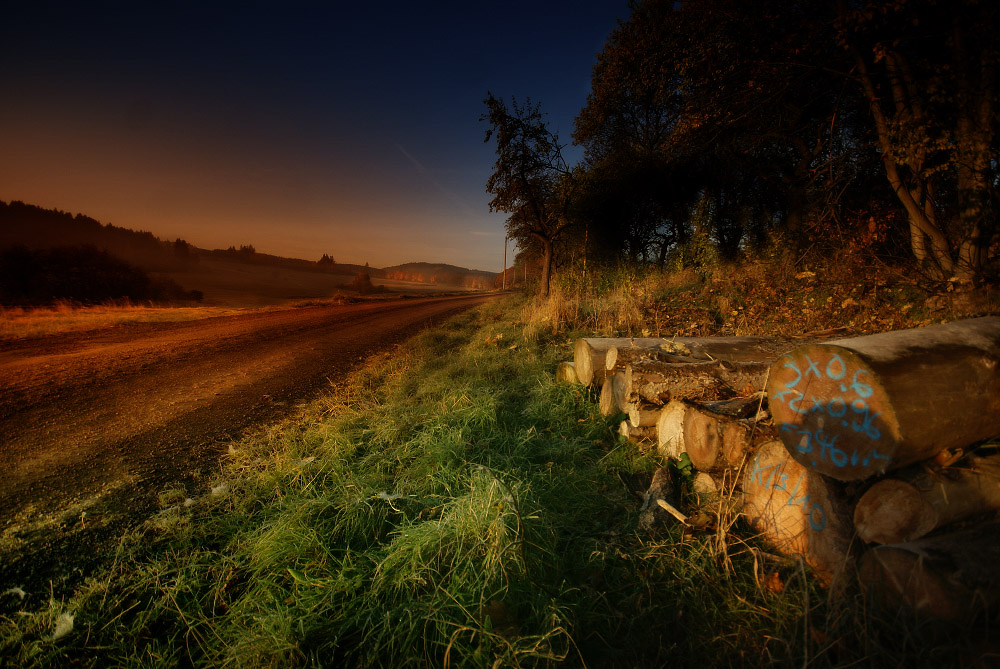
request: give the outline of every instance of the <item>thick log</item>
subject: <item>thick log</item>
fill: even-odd
[[[947,448],[963,448],[1000,434],[1000,318],[978,318],[922,328],[807,345],[785,354],[773,364],[767,386],[769,407],[783,442],[799,463],[840,480],[859,480],[926,459]]]
[[[687,405],[678,399],[668,403],[661,411],[657,423],[657,449],[661,456],[668,459],[678,459],[684,451],[684,441],[683,426]]]
[[[793,459],[780,441],[772,441],[761,445],[743,476],[744,514],[761,535],[783,553],[802,557],[826,584],[840,577],[851,564],[850,545],[852,530],[845,497],[833,481],[803,467]]]
[[[654,360],[645,360],[626,365],[623,372],[624,380],[623,395],[631,401],[641,401],[654,404],[665,404],[673,399],[709,400],[730,398],[747,392],[751,393],[762,390],[770,366],[769,362],[745,362],[709,361],[690,363],[670,363]]]
[[[1000,603],[1000,529],[1000,522],[994,521],[961,532],[924,538],[904,544],[876,546],[861,556],[858,569],[859,578],[884,604],[894,609],[902,605],[921,618],[968,622],[985,612],[994,616]]]
[[[606,358],[611,348],[618,349],[615,355],[619,355],[622,348],[646,348],[670,355],[688,357],[698,360],[723,360],[731,362],[771,362],[783,353],[792,349],[800,343],[776,339],[752,337],[714,337],[692,338],[677,337],[673,338],[581,338],[576,341],[574,347],[574,360],[580,381],[585,385],[603,383],[606,370]]]
[[[575,384],[580,383],[579,379],[577,375],[574,362],[560,362],[557,368],[556,379],[558,382],[562,382]]]
[[[898,477],[880,481],[867,490],[859,500],[854,512],[854,521],[859,537],[865,541],[886,544],[902,543],[919,539],[933,530],[980,513],[1000,509],[1000,454],[986,458],[971,458],[957,466],[932,470],[921,468],[901,472]]]

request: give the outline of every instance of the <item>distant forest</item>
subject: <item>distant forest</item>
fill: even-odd
[[[108,225],[81,214],[74,215],[14,201],[10,203],[0,202],[0,305],[42,305],[60,301],[88,304],[119,300],[134,302],[201,301],[202,295],[198,290],[186,291],[173,280],[151,277],[148,273],[181,263],[196,262],[196,256],[186,241],[163,242],[150,233]]]
[[[827,257],[859,252],[912,267],[930,283],[991,281],[998,275],[1000,192],[1000,3],[974,0],[858,0],[843,2],[708,0],[637,0],[597,56],[586,106],[577,115],[571,141],[584,149],[584,160],[570,166],[563,156],[564,141],[549,130],[540,104],[529,99],[505,99],[489,94],[485,102],[486,139],[496,141],[496,169],[487,183],[491,209],[508,214],[507,227],[528,260],[543,267],[542,293],[546,292],[550,269],[592,263],[644,263],[666,269],[743,258],[772,248],[796,261],[809,252]]]
[[[0,305],[46,304],[61,300],[88,304],[116,300],[171,302],[202,299],[200,291],[185,291],[172,280],[151,277],[150,273],[180,271],[199,264],[204,257],[304,271],[372,278],[404,280],[482,289],[492,287],[495,274],[441,264],[413,263],[382,269],[361,265],[337,262],[327,253],[314,261],[282,257],[258,252],[252,244],[233,245],[226,249],[204,250],[191,245],[185,240],[163,241],[151,233],[106,224],[83,214],[74,214],[15,201],[8,203],[0,201]]]

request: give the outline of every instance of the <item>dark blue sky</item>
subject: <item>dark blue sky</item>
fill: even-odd
[[[627,2],[535,2],[242,3],[5,3],[0,37],[0,198],[88,214],[98,219],[211,248],[251,243],[260,251],[311,259],[327,252],[339,260],[383,266],[421,260],[499,271],[503,257],[503,214],[490,214],[484,186],[495,160],[492,145],[482,143],[486,127],[480,120],[486,93],[540,102],[552,126],[568,144],[574,117],[585,102],[595,56],[619,19],[627,19]]]

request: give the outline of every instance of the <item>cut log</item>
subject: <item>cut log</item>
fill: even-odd
[[[618,410],[614,403],[613,387],[613,378],[609,376],[604,378],[601,384],[601,389],[598,401],[598,405],[599,411],[602,416],[609,416]]]
[[[655,428],[659,418],[662,408],[660,407],[642,404],[630,403],[627,407],[626,412],[629,417],[629,422],[632,427],[645,427],[650,426]]]
[[[635,442],[655,442],[657,437],[656,429],[655,425],[651,426],[632,426],[629,420],[623,420],[619,427],[619,434],[629,440]]]
[[[562,382],[576,384],[580,382],[575,369],[575,363],[564,361],[565,362],[560,362],[557,368],[556,379],[558,382]]]
[[[757,397],[744,398],[742,402],[706,403],[690,402],[683,419],[684,451],[688,453],[693,466],[700,471],[705,471],[717,466],[739,466],[752,446],[751,438],[755,433],[753,420],[738,420],[733,416],[744,415],[748,410],[755,411],[761,400]],[[756,434],[758,442],[769,436],[771,431],[759,430]],[[726,413],[717,412],[716,408],[722,408]],[[747,407],[739,407],[741,403]]]
[[[576,341],[574,347],[574,360],[580,381],[585,385],[603,383],[606,370],[606,358],[611,348],[618,349],[615,355],[619,355],[622,348],[648,348],[670,355],[688,357],[698,360],[723,360],[731,362],[770,362],[801,343],[777,339],[750,337],[714,337],[692,338],[581,338]]]
[[[657,448],[662,457],[670,459],[678,459],[684,451],[684,441],[683,426],[687,405],[678,399],[668,403],[661,411],[657,423]]]
[[[762,390],[770,365],[766,362],[748,362],[732,363],[724,361],[710,361],[690,363],[667,363],[655,360],[647,360],[625,365],[622,394],[630,401],[639,401],[662,405],[674,399],[709,400],[730,398],[747,392],[751,393]]]
[[[879,481],[864,493],[855,508],[854,521],[859,537],[865,541],[886,544],[909,542],[922,537],[935,529],[980,513],[1000,509],[1000,455],[987,458],[972,458],[958,466],[934,470],[922,468],[901,471],[898,477]]]
[[[1000,538],[1000,522],[994,521],[961,532],[925,538],[905,544],[877,546],[868,551],[860,558],[858,571],[861,582],[885,605],[894,609],[902,605],[921,618],[958,621],[968,623],[980,614],[994,615],[1000,602]]]
[[[929,458],[948,448],[963,448],[1000,434],[1000,318],[979,318],[928,327],[807,345],[789,352],[773,364],[767,386],[770,410],[783,442],[799,463],[840,480],[859,480]]]
[[[803,467],[793,459],[780,441],[771,441],[762,445],[744,474],[742,485],[744,496],[743,512],[752,525],[782,553],[801,557],[813,568],[820,579],[828,584],[842,576],[851,564],[850,547],[852,531],[845,497],[833,481]]]
[[[626,347],[612,346],[605,355],[604,362],[604,370],[610,371],[616,368],[623,368],[629,364],[646,360],[658,360],[662,362],[704,362],[710,358],[692,358],[690,349],[680,344],[673,346],[665,344],[655,348],[643,347]]]

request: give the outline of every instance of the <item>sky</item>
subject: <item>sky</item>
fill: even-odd
[[[209,2],[49,2],[3,0],[0,44],[0,198],[87,215],[108,224],[149,231],[167,241],[180,237],[203,249],[253,244],[259,252],[313,260],[328,252],[337,261],[382,267],[415,261],[438,262],[495,272],[503,267],[505,214],[489,212],[485,183],[494,169],[495,146],[484,142],[487,123],[481,122],[486,94],[540,103],[551,128],[569,145],[575,117],[585,104],[595,57],[619,21],[628,19],[627,0],[495,0],[491,2]],[[566,149],[571,162],[580,156],[578,147]]]

